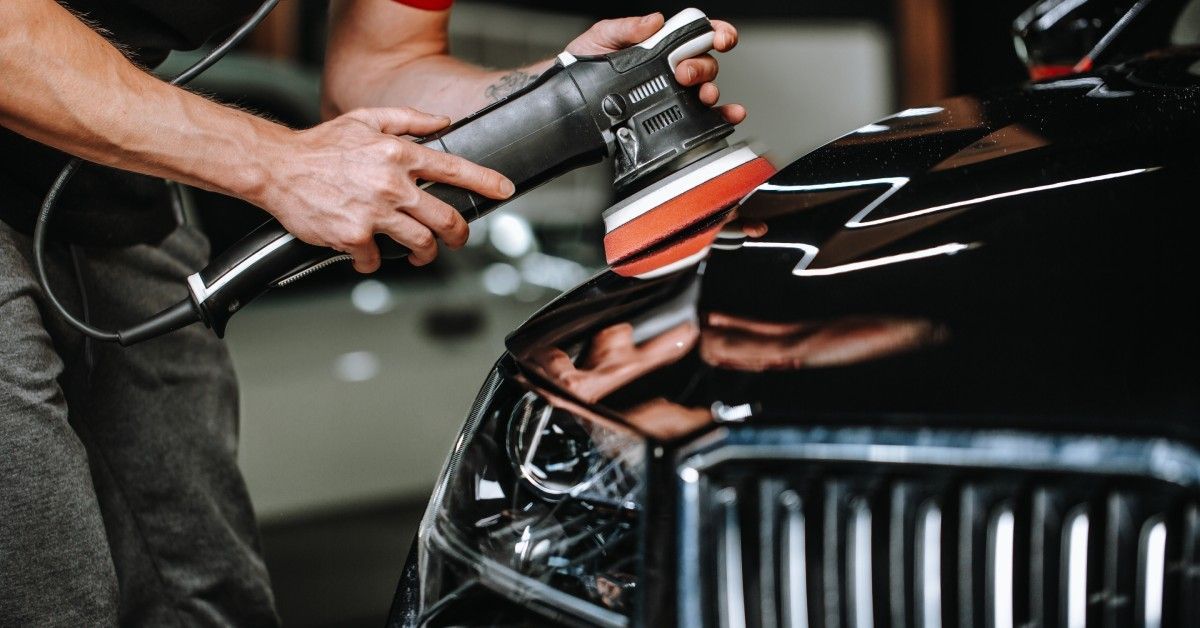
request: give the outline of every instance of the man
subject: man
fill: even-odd
[[[244,199],[268,211],[300,239],[349,253],[362,273],[380,265],[372,234],[383,233],[411,249],[416,266],[433,261],[439,240],[454,249],[466,242],[468,227],[455,211],[418,189],[416,178],[458,185],[498,200],[513,194],[512,184],[496,172],[420,146],[403,138],[428,134],[518,88],[549,65],[548,61],[510,72],[495,72],[460,63],[446,53],[450,0],[342,0],[333,6],[323,106],[329,122],[299,132],[167,85],[139,68],[155,65],[173,48],[192,48],[248,16],[259,0],[2,0],[0,4],[0,373],[0,625],[71,625],[275,624],[277,620],[248,499],[236,465],[236,388],[225,348],[198,325],[130,349],[86,343],[48,307],[33,277],[28,233],[39,200],[70,153],[111,168],[89,167],[71,188],[49,252],[51,281],[71,309],[88,313],[97,326],[113,327],[142,318],[182,296],[182,278],[204,263],[208,248],[201,235],[165,210],[161,183],[114,169],[167,178]],[[638,43],[663,25],[661,14],[598,23],[566,47],[573,54],[604,53]],[[716,61],[707,55],[680,64],[676,79],[699,87],[705,103],[716,104]],[[727,50],[737,42],[733,27],[717,22],[716,49]],[[746,113],[737,105],[721,109],[732,123]]]

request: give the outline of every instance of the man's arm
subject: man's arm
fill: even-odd
[[[117,49],[53,0],[0,0],[0,125],[47,145],[97,163],[173,180],[238,197],[264,208],[301,240],[351,253],[359,270],[369,272],[379,265],[372,235],[385,233],[413,250],[412,262],[425,264],[436,255],[436,235],[455,247],[465,242],[468,227],[455,210],[417,188],[414,179],[435,180],[469,188],[493,199],[510,196],[513,185],[498,173],[397,137],[432,133],[449,123],[447,119],[406,109],[359,110],[307,131],[295,131],[169,85],[132,65]]]
[[[513,70],[487,70],[450,57],[447,38],[450,10],[430,11],[408,7],[392,0],[334,0],[331,16],[331,30],[324,79],[323,112],[327,117],[360,107],[405,105],[459,119],[525,86],[553,63],[551,59]],[[664,25],[663,15],[655,13],[648,16],[601,21],[567,45],[566,50],[577,55],[605,54],[642,42]],[[715,106],[720,94],[713,82],[719,67],[713,56],[704,55],[678,64],[675,78],[684,85],[701,85],[701,100]],[[735,47],[738,33],[730,24],[714,19],[715,49],[722,52]],[[721,112],[734,124],[746,117],[741,105],[725,105]]]

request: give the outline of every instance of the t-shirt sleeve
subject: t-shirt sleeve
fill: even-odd
[[[453,4],[453,0],[393,0],[396,2],[403,5],[419,9],[434,11],[439,11],[448,9]]]

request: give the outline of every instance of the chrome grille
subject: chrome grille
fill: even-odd
[[[1052,439],[1030,436],[920,435],[898,432],[791,430],[767,434],[748,430],[722,432],[685,454],[681,462],[680,625],[735,627],[981,627],[1193,626],[1200,622],[1200,499],[1196,489],[1200,460],[1192,450],[1157,441]]]

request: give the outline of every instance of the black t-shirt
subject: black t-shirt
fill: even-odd
[[[163,61],[171,50],[191,50],[242,22],[261,4],[261,0],[58,0],[123,49],[134,62],[150,69]],[[164,183],[160,180],[88,164],[78,173],[59,201],[52,226],[52,238],[81,243],[120,245],[160,240],[175,227]],[[43,197],[69,156],[0,127],[0,218],[19,230],[30,232]]]

